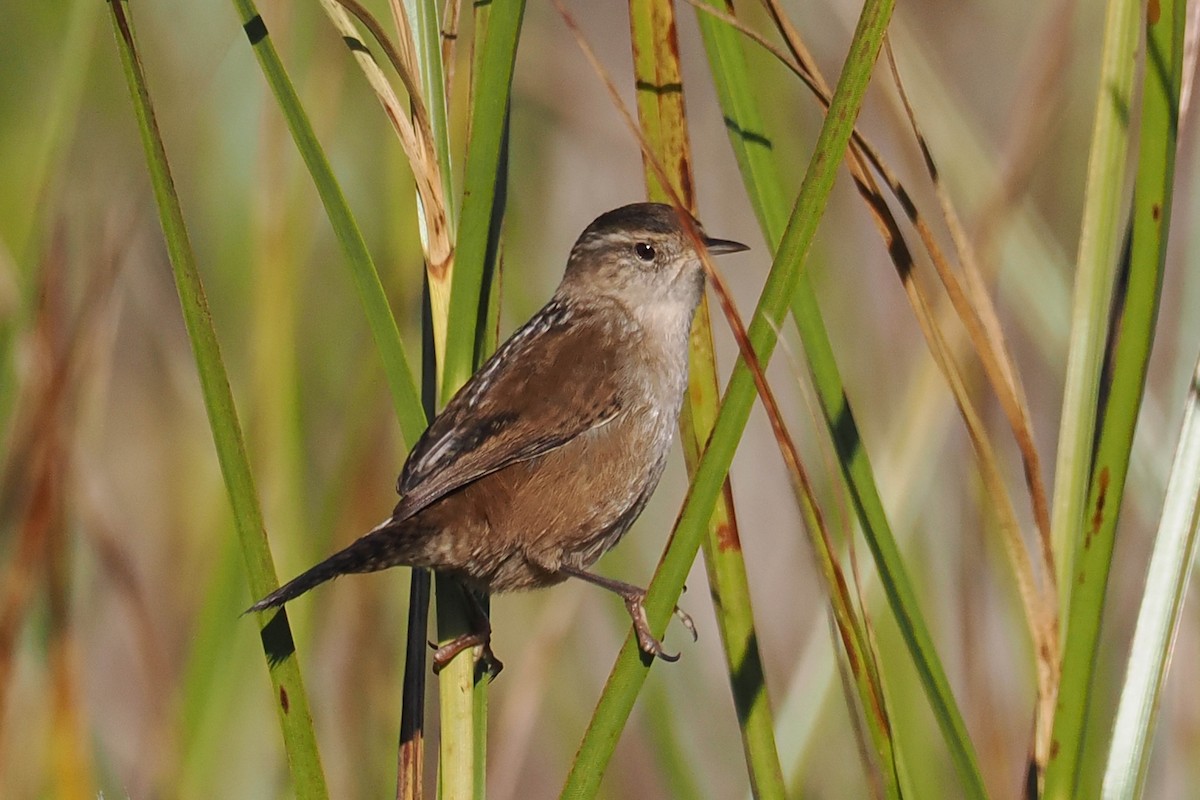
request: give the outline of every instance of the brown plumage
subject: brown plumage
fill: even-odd
[[[704,284],[702,265],[691,240],[671,206],[644,203],[622,207],[599,217],[585,230],[573,248],[563,280],[549,303],[502,345],[438,415],[410,453],[397,485],[401,498],[390,518],[360,539],[251,606],[253,612],[277,606],[342,573],[375,571],[397,565],[420,566],[454,576],[479,591],[498,592],[545,587],[576,576],[619,593],[626,601],[643,651],[674,661],[650,633],[642,606],[645,590],[587,572],[588,568],[620,539],[641,512],[662,475],[686,386],[688,333]],[[490,633],[484,616],[476,633],[444,647],[435,656],[435,670],[468,645],[487,645]],[[738,243],[704,238],[712,254],[746,249]]]

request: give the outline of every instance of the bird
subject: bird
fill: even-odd
[[[437,415],[409,453],[396,485],[401,498],[388,518],[359,539],[253,604],[246,613],[275,608],[340,575],[375,571],[402,565],[425,568],[455,577],[467,587],[472,630],[437,648],[432,660],[435,673],[467,647],[480,647],[479,657],[494,678],[502,666],[491,650],[491,625],[480,599],[485,594],[544,588],[574,577],[614,592],[624,600],[641,650],[649,657],[677,661],[651,632],[644,609],[645,589],[589,571],[595,561],[618,543],[641,513],[664,472],[687,384],[690,328],[706,282],[698,245],[715,255],[748,250],[741,242],[708,237],[694,217],[663,203],[634,203],[603,213],[584,229],[572,248],[561,282],[548,302],[495,351]],[[695,639],[696,629],[689,616],[676,607],[675,612]]]

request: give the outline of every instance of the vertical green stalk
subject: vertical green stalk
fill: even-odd
[[[229,496],[252,595],[259,598],[278,586],[241,430],[206,299],[155,117],[124,0],[109,0],[118,47],[133,102],[187,331],[191,342],[220,466]],[[318,752],[307,699],[285,610],[258,613],[264,650],[267,657],[276,706],[297,796],[304,798],[327,798],[328,793]]]
[[[1052,534],[1060,591],[1060,607],[1065,618],[1073,589],[1074,561],[1082,543],[1085,505],[1091,472],[1100,392],[1099,385],[1122,230],[1120,218],[1127,160],[1133,80],[1139,36],[1138,12],[1142,5],[1136,0],[1109,0],[1092,142],[1089,156],[1083,215],[1077,259],[1068,361],[1056,462],[1052,514]],[[1064,642],[1070,634],[1068,626],[1061,630]]]
[[[1171,212],[1183,51],[1184,11],[1168,2],[1157,6],[1148,29],[1146,66],[1143,85],[1141,127],[1125,287],[1119,306],[1120,314],[1109,336],[1115,341],[1104,387],[1107,398],[1089,486],[1083,537],[1075,559],[1061,681],[1053,735],[1054,748],[1046,775],[1046,798],[1074,797],[1091,788],[1083,783],[1082,766],[1100,630],[1120,508],[1157,317]],[[1119,205],[1121,183],[1105,184]],[[1132,32],[1136,43],[1137,25]]]
[[[748,581],[734,509],[731,483],[726,478],[702,544],[752,789],[759,798],[784,798],[786,792],[774,737],[773,722],[750,599]],[[673,1],[669,0],[631,0],[630,13],[639,120],[651,152],[644,156],[659,161],[672,186],[662,187],[657,171],[647,164],[645,175],[649,200],[669,203],[674,195],[696,212]],[[720,398],[708,301],[703,298],[691,331],[688,394],[680,419],[681,435],[689,475],[693,473],[713,426]]]
[[[525,4],[524,0],[491,0],[486,38],[482,43],[481,73],[476,75],[470,138],[464,178],[464,195],[450,299],[446,361],[443,371],[442,401],[448,401],[473,372],[477,322],[487,253],[492,231],[493,214],[512,79]]]
[[[308,169],[345,256],[361,300],[366,318],[379,351],[404,439],[411,445],[424,430],[426,422],[415,383],[400,339],[399,332],[370,253],[295,90],[274,47],[265,23],[252,0],[232,0],[266,79],[286,120],[296,146]]]
[[[489,4],[485,39],[477,45],[482,51],[474,84],[471,124],[464,178],[464,198],[451,283],[445,357],[442,372],[441,401],[447,402],[475,369],[477,330],[480,312],[489,255],[493,255],[497,229],[496,204],[503,195],[503,154],[513,73],[524,10],[524,0],[495,0]],[[484,790],[486,726],[486,681],[477,677],[472,653],[466,652],[445,667],[439,677],[442,717],[441,793],[443,798],[482,798]],[[469,630],[465,602],[451,581],[437,579],[439,638],[445,641]]]
[[[400,339],[399,332],[370,253],[303,108],[270,38],[265,23],[252,0],[232,0],[267,81],[286,120],[294,141],[310,173],[351,270],[366,317],[381,357],[404,440],[411,445],[418,439],[426,425],[426,416]],[[415,720],[406,716],[402,725],[407,732]],[[415,583],[420,587],[423,578],[417,577]]]

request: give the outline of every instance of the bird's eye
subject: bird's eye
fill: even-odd
[[[635,253],[640,260],[644,262],[652,262],[655,258],[656,252],[653,246],[645,242],[640,242],[635,245]]]

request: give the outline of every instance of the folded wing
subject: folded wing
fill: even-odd
[[[403,521],[444,496],[506,466],[540,456],[617,417],[622,411],[618,358],[626,346],[634,346],[635,328],[625,324],[624,315],[591,311],[554,300],[509,339],[458,392],[413,448],[396,485],[402,497],[393,514],[394,521]]]

